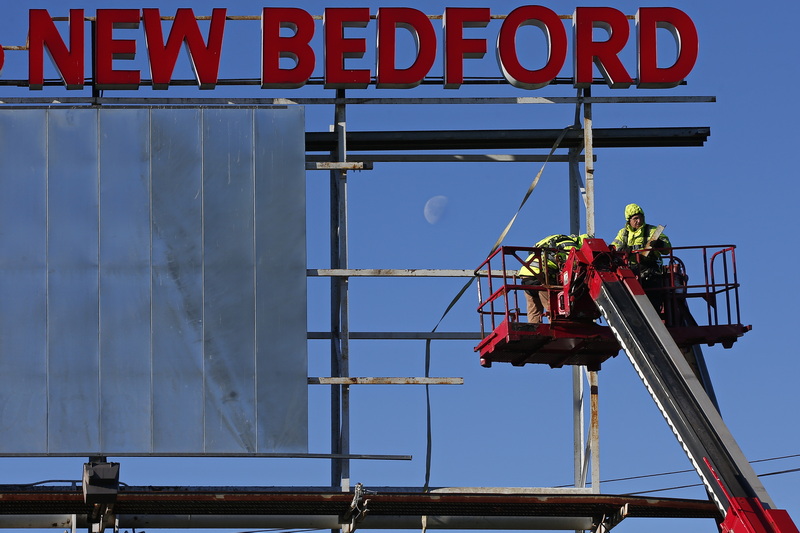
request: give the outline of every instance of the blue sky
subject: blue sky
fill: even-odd
[[[700,40],[700,56],[685,86],[665,91],[594,87],[593,96],[715,95],[716,103],[595,105],[595,127],[710,126],[711,136],[703,148],[596,149],[595,190],[597,235],[610,241],[623,222],[623,207],[632,201],[644,206],[648,222],[665,224],[673,245],[736,244],[743,320],[754,328],[730,350],[715,347],[704,350],[724,418],[747,458],[756,460],[800,454],[797,404],[793,391],[800,364],[790,330],[798,292],[792,271],[800,256],[788,237],[795,228],[797,112],[790,93],[799,80],[798,50],[791,42],[800,8],[796,2],[712,2],[590,1],[546,4],[560,14],[571,14],[576,6],[610,6],[630,15],[639,7],[666,5],[684,10],[696,23]],[[479,366],[471,341],[434,341],[431,375],[464,377],[465,385],[433,387],[433,455],[431,482],[434,486],[560,486],[572,482],[571,371],[544,367]],[[514,213],[540,165],[535,163],[380,164],[370,171],[349,173],[350,268],[472,269],[479,265]],[[690,464],[623,354],[600,371],[601,476],[603,480],[689,469]],[[353,461],[351,480],[370,486],[422,486],[425,467],[425,395],[422,386],[360,386],[352,389],[352,453],[413,455],[413,461]],[[331,480],[326,460],[234,459],[123,459],[122,480],[128,484],[201,485],[326,485]],[[350,130],[563,128],[574,120],[572,105],[416,106],[350,106],[347,123]],[[430,331],[465,281],[460,279],[358,279],[351,280],[351,331]],[[504,242],[510,245],[530,245],[544,235],[568,231],[567,165],[552,162]],[[417,341],[353,341],[351,348],[351,376],[422,376],[424,371],[424,343]],[[5,8],[0,24],[0,43],[7,46],[24,44],[28,8],[47,8],[54,17],[81,6],[91,16],[97,7],[160,7],[166,16],[187,2],[51,1]],[[328,172],[308,172],[308,268],[328,268]],[[223,50],[221,78],[258,76],[258,22],[230,23]],[[561,85],[531,91],[502,87],[468,86],[456,91],[430,86],[403,91],[347,91],[353,97],[575,96],[573,87]],[[25,483],[48,479],[79,479],[83,458],[67,459],[1,459],[4,483]],[[263,91],[255,87],[223,88],[208,92],[192,88],[120,92],[118,96],[249,97],[330,97],[333,93],[311,86],[299,90]],[[327,453],[329,443],[328,388],[310,386],[310,453]],[[695,473],[602,484],[602,493],[628,493],[699,483]],[[800,519],[797,472],[761,479],[777,505]],[[470,289],[443,321],[439,331],[478,331],[475,290]],[[328,330],[328,280],[310,279],[309,284],[309,331]],[[491,7],[493,14],[505,14],[523,3],[430,0],[393,3],[440,15],[446,7]],[[620,533],[681,527],[690,532],[714,531],[714,522],[629,519],[616,528]],[[208,15],[212,7],[228,7],[228,15],[258,15],[261,7],[280,3],[192,1],[196,15]],[[329,375],[328,343],[309,341],[309,376]],[[309,106],[306,111],[308,131],[327,131],[334,111],[328,106]],[[8,51],[0,80],[26,77],[26,53]],[[375,2],[331,0],[291,3],[317,16],[326,7],[379,6]],[[439,194],[449,199],[442,218],[432,225],[422,215],[426,201]],[[499,74],[491,51],[484,59],[466,61],[466,75]],[[81,95],[53,88],[38,92],[3,86],[0,97]],[[799,467],[800,458],[755,464],[757,474]],[[667,497],[705,498],[702,487],[653,493]],[[623,53],[625,65],[633,71],[633,43]],[[497,26],[471,32],[490,38],[490,50]],[[374,66],[371,57],[352,62],[355,69]],[[184,54],[176,77],[190,77]],[[373,36],[374,23],[353,35]]]

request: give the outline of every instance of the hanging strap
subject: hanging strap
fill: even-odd
[[[540,169],[533,180],[525,194],[517,210],[490,250],[489,256],[495,252],[500,246],[516,220],[523,207],[536,187],[548,162],[561,143],[568,132],[577,129],[573,124],[563,129],[552,146]],[[426,411],[427,441],[426,454],[424,491],[427,492],[429,488],[431,467],[432,445],[432,427],[430,393],[429,385],[426,383]],[[445,317],[468,289],[477,277],[473,276],[461,289],[449,304],[431,332],[435,333]],[[431,338],[426,340],[425,366],[425,378],[430,377],[431,349]]]

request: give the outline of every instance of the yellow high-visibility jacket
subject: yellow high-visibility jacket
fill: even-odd
[[[658,226],[648,224],[644,224],[639,228],[635,230],[628,224],[618,232],[616,237],[611,243],[617,250],[625,252],[630,252],[644,248],[650,241]],[[666,234],[662,233],[658,238],[665,248],[671,248],[671,244],[669,239]],[[655,250],[649,254],[656,263],[661,264],[661,259],[660,254]],[[630,257],[636,261],[638,254],[632,254]]]
[[[545,249],[542,253],[535,252],[528,256],[525,262],[531,266],[523,266],[519,272],[518,276],[535,276],[541,272],[541,267],[539,260],[541,256],[546,262],[548,269],[557,271],[566,258],[570,249],[580,246],[583,236],[567,235],[557,234],[546,237],[535,244],[534,247]]]

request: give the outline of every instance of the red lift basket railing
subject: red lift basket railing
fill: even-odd
[[[474,350],[480,353],[482,366],[489,367],[495,362],[507,362],[519,366],[530,363],[549,364],[552,368],[567,365],[583,365],[595,370],[606,360],[617,355],[620,347],[610,328],[600,322],[600,314],[591,298],[570,273],[564,271],[564,261],[557,261],[562,270],[542,269],[543,284],[538,286],[523,285],[519,272],[524,266],[548,264],[554,266],[558,250],[543,248],[504,246],[492,253],[475,271],[477,278],[482,340]],[[730,346],[751,327],[741,325],[739,306],[739,285],[736,270],[735,245],[713,245],[707,246],[677,247],[659,251],[663,262],[663,285],[646,289],[677,344],[683,349],[698,344]],[[550,299],[546,322],[540,324],[527,324],[523,294],[524,290],[548,291]],[[627,255],[608,250],[624,268],[630,264]],[[695,281],[687,272],[699,272],[702,279]]]

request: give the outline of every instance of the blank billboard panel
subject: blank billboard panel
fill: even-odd
[[[307,375],[304,116],[302,108],[184,108],[34,109],[0,109],[0,455],[248,455],[307,452],[308,424]]]

